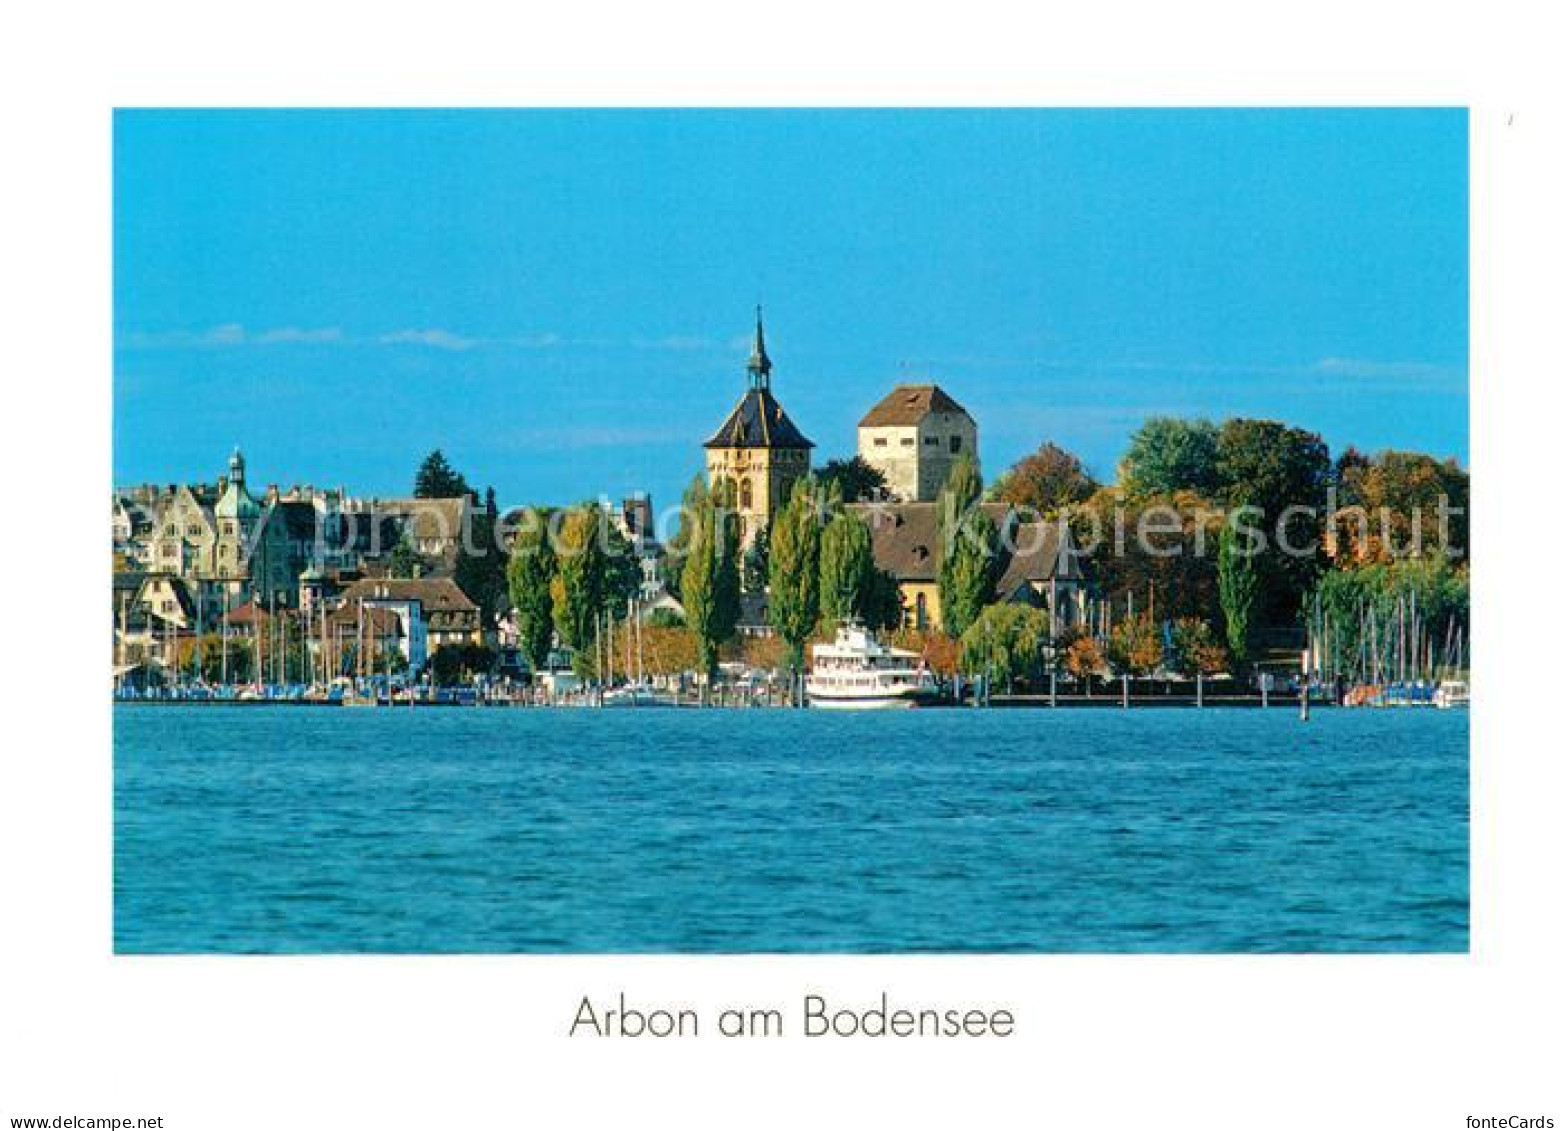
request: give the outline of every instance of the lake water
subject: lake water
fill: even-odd
[[[866,713],[769,710],[401,710],[119,706],[115,715],[115,941],[118,952],[877,952],[942,951],[1159,952],[1464,951],[1468,945],[1468,720],[1465,712],[1320,710],[1304,725],[1288,710],[948,710]]]

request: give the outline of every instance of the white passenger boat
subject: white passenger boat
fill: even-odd
[[[937,698],[937,682],[916,653],[891,647],[880,642],[871,631],[858,624],[844,624],[838,628],[834,643],[814,645],[812,649],[812,669],[806,682],[807,699],[811,706],[835,709],[865,709],[913,706]]]

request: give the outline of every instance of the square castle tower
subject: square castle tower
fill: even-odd
[[[977,424],[964,408],[935,384],[898,385],[863,417],[858,426],[858,456],[883,473],[890,496],[902,502],[927,502],[936,500],[957,459],[965,453],[976,462],[978,454]]]

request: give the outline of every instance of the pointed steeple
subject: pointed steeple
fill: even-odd
[[[756,311],[756,325],[754,343],[747,367],[752,388],[769,389],[771,363],[765,348],[761,305],[757,304]]]

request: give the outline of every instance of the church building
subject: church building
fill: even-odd
[[[740,521],[741,542],[747,546],[785,503],[794,483],[809,473],[813,444],[798,429],[771,391],[771,362],[766,351],[760,311],[758,307],[753,349],[747,364],[748,388],[720,427],[705,444],[708,479],[714,488],[723,480],[732,482]]]

